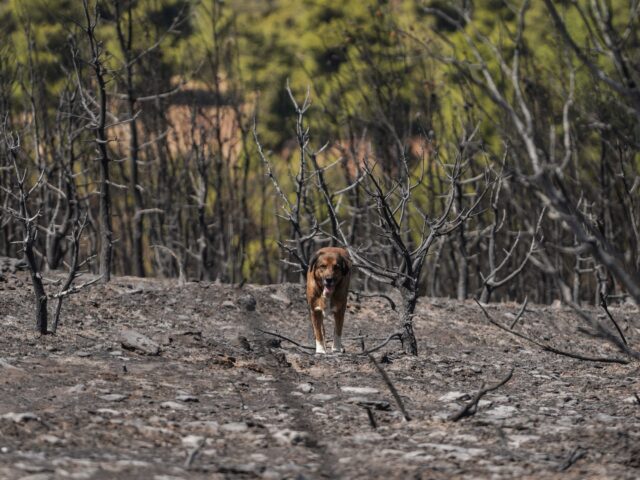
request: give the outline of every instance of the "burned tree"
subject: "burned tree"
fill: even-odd
[[[8,206],[3,207],[22,225],[23,233],[22,245],[24,257],[27,263],[31,276],[32,285],[34,290],[36,306],[36,330],[43,335],[48,334],[48,312],[47,308],[48,298],[44,288],[39,264],[36,259],[34,248],[37,236],[37,219],[40,214],[39,209],[34,215],[29,205],[30,198],[35,191],[42,186],[44,171],[41,171],[38,179],[30,188],[27,184],[28,178],[28,170],[24,169],[21,173],[18,163],[18,153],[20,149],[20,138],[7,132],[3,130],[4,142],[8,163],[12,167],[15,177],[15,187],[14,191],[3,188],[8,196],[14,200],[18,209]]]

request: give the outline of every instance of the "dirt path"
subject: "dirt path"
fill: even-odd
[[[301,285],[231,287],[213,284],[190,284],[181,288],[168,281],[118,278],[108,286],[98,286],[71,299],[66,306],[58,336],[39,338],[31,331],[32,305],[25,275],[9,273],[0,285],[0,322],[4,328],[0,343],[0,478],[28,480],[142,478],[158,480],[228,478],[640,478],[640,406],[633,395],[640,392],[637,364],[621,365],[584,362],[548,353],[522,342],[488,324],[475,304],[439,299],[422,301],[416,319],[420,357],[403,357],[394,342],[375,354],[399,391],[413,421],[404,422],[384,382],[368,360],[358,355],[359,341],[346,340],[347,355],[314,357],[257,330],[275,331],[308,344],[309,328]],[[600,342],[576,332],[579,325],[569,311],[533,306],[516,328],[551,344],[590,355],[615,356],[616,352]],[[363,334],[369,347],[393,331],[397,318],[386,302],[373,299],[351,302],[347,312],[346,339]],[[484,397],[475,415],[455,423],[448,420],[482,385],[499,381],[513,367],[513,377],[506,385]],[[132,329],[152,339],[161,349],[157,356],[124,349],[120,339],[123,329]],[[640,329],[636,307],[613,309],[630,343],[639,344]],[[516,304],[490,307],[495,318],[508,323],[517,309]],[[378,428],[372,428],[365,407],[370,407]]]

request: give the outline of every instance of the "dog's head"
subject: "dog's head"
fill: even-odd
[[[346,250],[339,248],[332,248],[330,247],[321,249],[313,255],[309,266],[309,270],[318,286],[322,287],[324,296],[331,295],[335,289],[350,272],[351,266],[351,261]]]

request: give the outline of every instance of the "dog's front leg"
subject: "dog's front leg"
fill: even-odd
[[[323,319],[324,315],[324,311],[317,305],[311,313],[311,319],[313,327],[316,344],[316,354],[327,354],[326,349],[324,337]]]

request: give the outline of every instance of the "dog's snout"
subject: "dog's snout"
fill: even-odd
[[[334,284],[335,280],[333,277],[325,277],[324,282],[326,286],[330,286]]]

